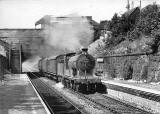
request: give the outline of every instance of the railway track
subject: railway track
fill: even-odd
[[[146,111],[142,109],[131,105],[115,99],[107,95],[100,94],[98,93],[86,95],[82,94],[83,93],[76,92],[70,89],[70,91],[78,95],[79,96],[84,98],[96,104],[97,105],[98,105],[104,109],[104,110],[108,110],[115,114],[153,114],[150,112]]]
[[[104,97],[107,101],[108,99],[113,101],[114,103],[114,101],[118,103],[118,104],[126,107],[130,109],[129,110],[128,112],[134,112],[138,114],[152,114],[152,113],[145,110],[132,105],[126,102],[121,101],[112,97],[108,95],[100,94],[103,98]]]
[[[59,94],[58,93],[58,92],[46,84],[38,78],[38,73],[27,73],[29,78],[43,100],[51,113],[52,114],[86,114],[88,113],[84,111],[79,109],[79,107],[68,100],[63,96]]]
[[[97,107],[98,106],[102,108],[102,109],[108,111],[106,112],[110,111],[113,114],[151,114],[151,113],[141,109],[137,107],[135,107],[129,104],[122,102],[111,97],[105,94],[105,95],[97,93],[96,94],[92,94],[86,95],[78,92],[72,91],[74,90],[69,89],[70,93],[71,93],[79,97],[80,98],[84,99],[85,101],[87,100],[93,104]]]
[[[151,113],[141,109],[133,106],[129,104],[127,104],[118,100],[116,100],[106,95],[101,94],[97,93],[96,94],[90,95],[85,95],[86,98],[90,100],[103,107],[104,108],[105,108],[116,114],[151,114]]]

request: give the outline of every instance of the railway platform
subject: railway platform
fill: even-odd
[[[33,88],[29,80],[25,74],[8,74],[6,75],[5,76],[4,83],[1,83],[0,81],[0,114],[48,114],[44,107],[43,103],[39,98],[37,95],[37,94]]]
[[[103,80],[102,82],[107,86],[107,90],[108,94],[121,100],[132,103],[133,105],[144,109],[152,112],[158,114],[160,114],[160,84],[151,84],[136,82],[120,80]]]

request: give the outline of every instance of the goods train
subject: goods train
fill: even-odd
[[[87,53],[88,48],[84,48],[78,53],[70,53],[59,55],[55,57],[45,58],[41,59],[38,64],[39,70],[43,75],[44,76],[51,77],[49,78],[53,79],[58,82],[63,82],[61,83],[65,86],[63,87],[74,89],[72,90],[77,91],[83,93],[96,93],[94,92],[106,93],[106,88],[102,83],[100,78],[94,75],[93,75],[96,62],[94,57]]]

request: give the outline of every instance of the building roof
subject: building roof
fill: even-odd
[[[43,17],[35,23],[35,27],[36,26],[40,24],[45,24],[49,25],[53,23],[56,23],[57,21],[57,23],[65,20],[65,19],[80,18],[85,18],[89,21],[91,25],[93,25],[94,28],[98,28],[99,27],[99,23],[93,20],[92,21],[92,16],[65,16],[57,17],[50,15],[46,15]]]
[[[43,17],[35,23],[35,27],[36,26],[40,24],[46,24],[50,22],[51,20],[51,16],[50,15],[46,15]]]
[[[132,18],[136,17],[137,13],[139,16],[140,10],[140,9],[141,8],[138,7],[134,8],[124,13],[125,16],[131,19]]]

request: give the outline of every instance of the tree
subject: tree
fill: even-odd
[[[155,4],[151,5],[149,5],[142,10],[141,13],[141,17],[138,22],[136,26],[136,28],[144,34],[146,35],[150,35],[152,32],[152,31],[156,30],[160,28],[160,13],[157,5]]]
[[[111,20],[110,25],[110,27],[109,28],[112,33],[113,36],[117,37],[118,35],[119,33],[120,35],[119,30],[119,26],[120,18],[116,12]]]

